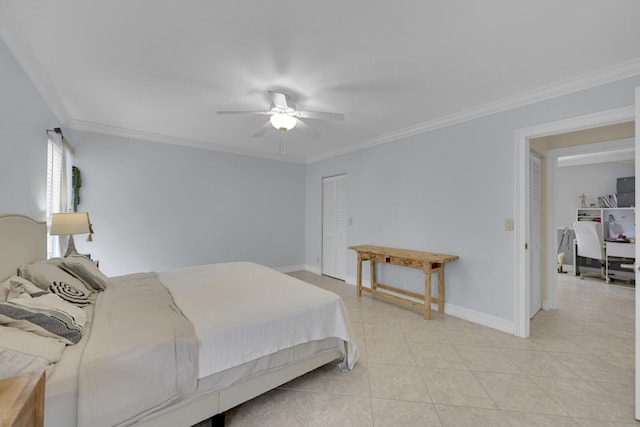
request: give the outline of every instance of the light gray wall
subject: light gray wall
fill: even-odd
[[[45,220],[45,200],[47,145],[46,129],[59,126],[50,110],[33,86],[2,40],[0,40],[0,214],[22,214],[40,220]]]
[[[205,263],[238,260],[250,260],[274,267],[298,266],[304,263],[304,166],[287,163],[72,131],[63,128],[64,134],[76,148],[76,162],[83,172],[82,203],[79,208],[90,212],[96,233],[94,242],[88,244],[80,235],[76,238],[78,250],[91,253],[100,260],[102,270],[111,275],[147,270],[156,270]],[[0,215],[17,213],[44,220],[47,146],[46,129],[61,126],[5,45],[0,39]]]
[[[514,216],[514,129],[634,104],[634,88],[640,85],[640,76],[430,132],[393,143],[303,166],[79,132],[64,132],[77,148],[78,164],[84,171],[83,208],[90,211],[96,229],[95,242],[87,243],[78,238],[78,248],[93,253],[107,273],[115,274],[245,258],[273,266],[305,264],[318,269],[321,250],[321,177],[348,173],[348,215],[354,220],[348,229],[347,244],[371,243],[459,254],[461,260],[447,266],[447,302],[504,319],[513,319],[514,233],[503,231],[503,220]],[[0,213],[20,213],[40,219],[44,218],[46,155],[46,129],[59,125],[8,50],[0,40],[0,171]],[[400,277],[405,286],[420,291],[422,276],[407,269],[385,269],[381,279],[391,282]],[[354,253],[348,252],[347,274],[354,279],[356,266]]]
[[[304,262],[304,165],[275,161],[83,132],[73,132],[73,143],[76,148],[76,163],[81,170],[83,183],[79,210],[89,211],[95,231],[94,241],[90,243],[76,238],[77,249],[93,254],[106,274],[117,275],[138,271],[149,271],[209,263],[243,260],[248,260],[274,267],[301,266]]]
[[[616,179],[620,177],[635,176],[635,166],[631,164],[624,164],[617,162],[608,162],[597,164],[561,167],[557,169],[556,177],[557,189],[556,217],[558,226],[562,228],[566,226],[570,228],[576,219],[576,211],[581,205],[580,194],[585,193],[587,207],[592,203],[598,205],[597,196],[616,193]]]
[[[504,219],[514,217],[515,195],[514,179],[515,145],[514,131],[520,128],[634,104],[634,88],[640,85],[640,78],[636,77],[429,132],[399,141],[307,165],[306,172],[306,263],[314,268],[321,268],[317,260],[321,253],[321,177],[344,173],[348,174],[348,215],[354,223],[348,227],[347,244],[375,244],[460,255],[460,260],[446,266],[447,303],[505,320],[513,320],[514,294],[514,233],[504,231]],[[407,269],[382,267],[381,280],[420,293],[423,286],[422,275]],[[348,251],[347,274],[352,282],[356,275],[356,255]],[[368,281],[368,268],[364,275]]]

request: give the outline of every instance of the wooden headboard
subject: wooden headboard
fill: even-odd
[[[17,215],[8,215],[4,216],[0,216],[0,281],[10,276],[16,274],[18,265],[46,259],[47,255],[47,230],[45,222],[39,222],[25,216]]]

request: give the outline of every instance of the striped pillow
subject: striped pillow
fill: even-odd
[[[56,295],[45,291],[42,291],[36,294],[30,295],[26,292],[5,302],[0,302],[0,324],[14,327],[43,336],[57,338],[67,344],[75,344],[81,339],[86,319],[86,313],[80,308],[63,300]]]
[[[105,290],[109,283],[109,279],[90,260],[82,256],[71,256],[64,259],[61,263],[62,268],[66,271],[87,284],[96,291],[101,291]]]

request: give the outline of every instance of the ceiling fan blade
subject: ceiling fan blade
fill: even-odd
[[[298,119],[298,121],[296,125],[296,129],[298,129],[306,135],[312,139],[315,139],[322,135],[314,129],[312,128],[302,120]]]
[[[228,115],[233,114],[250,115],[254,114],[257,115],[271,115],[271,111],[217,111],[218,116],[219,115]]]
[[[284,109],[288,109],[289,107],[287,102],[287,98],[285,94],[273,91],[269,91],[269,93],[272,99],[274,106],[280,108]]]
[[[326,120],[345,121],[344,114],[340,113],[319,112],[309,111],[298,111],[297,114],[299,117],[309,119],[321,119]]]
[[[268,130],[273,128],[269,120],[268,120],[259,128],[253,136],[254,137],[259,137],[264,135]]]

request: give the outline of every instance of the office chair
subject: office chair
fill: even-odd
[[[601,227],[601,223],[593,221],[577,221],[573,223],[577,244],[577,256],[581,257],[590,258],[599,261],[600,267],[600,272],[599,277],[604,280],[606,280],[605,271],[605,265],[606,261],[605,250],[603,243]],[[580,273],[580,277],[584,280],[584,273]],[[578,264],[576,261],[576,267]]]

